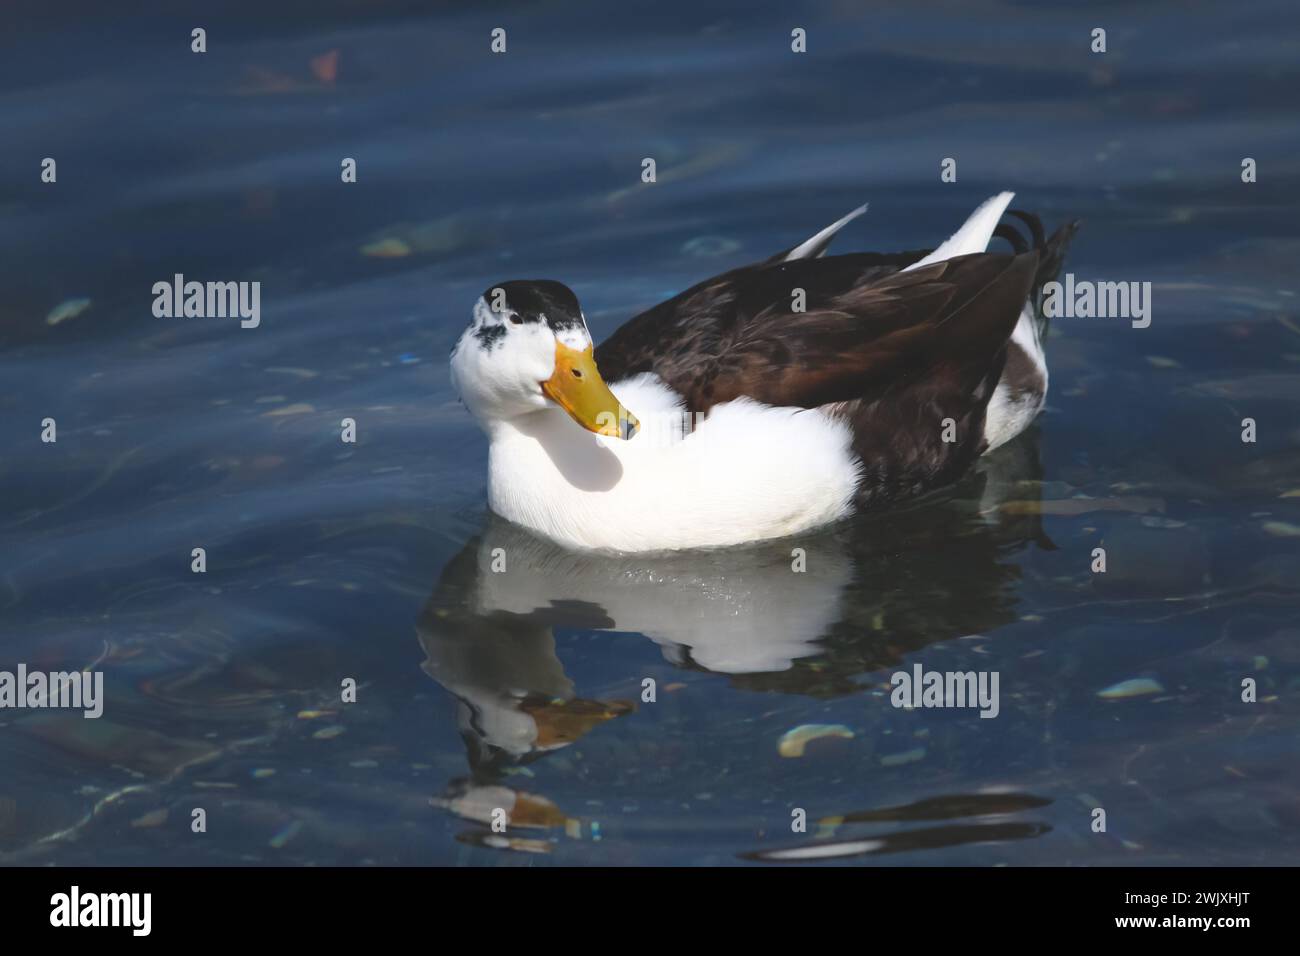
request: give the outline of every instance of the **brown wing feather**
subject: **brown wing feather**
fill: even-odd
[[[1033,246],[1000,230],[1017,255],[975,254],[901,273],[928,252],[870,253],[784,262],[778,257],[709,279],[627,322],[596,350],[596,361],[607,379],[614,382],[640,372],[653,372],[684,397],[688,410],[705,411],[716,404],[743,396],[771,405],[816,407],[847,422],[863,473],[857,491],[860,506],[871,507],[956,481],[985,449],[984,428],[987,405],[1003,372],[1008,342],[1031,290],[1055,275],[1077,223],[1061,229],[1044,243],[1036,216],[1017,215],[1029,225]],[[795,288],[806,291],[806,312],[790,310]]]
[[[845,256],[747,268],[715,278],[629,322],[600,347],[595,357],[607,379],[616,380],[641,371],[652,371],[683,396],[691,411],[707,411],[712,405],[744,396],[766,404],[809,407],[876,397],[939,374],[953,378],[955,386],[973,388],[982,380],[1010,337],[1033,280],[1037,254],[1016,256],[984,254],[959,257],[904,273],[869,256]],[[791,312],[792,289],[806,289],[807,312]]]

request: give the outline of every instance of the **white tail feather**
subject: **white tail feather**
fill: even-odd
[[[930,254],[903,270],[907,271],[962,255],[985,252],[999,222],[1014,196],[1014,192],[1002,192],[981,204],[970,216],[959,230]]]
[[[790,251],[782,260],[787,262],[805,258],[818,251],[819,247],[827,241],[846,225],[867,211],[869,203],[855,209],[845,216],[816,234]]]

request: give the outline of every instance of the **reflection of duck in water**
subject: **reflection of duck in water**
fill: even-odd
[[[564,747],[634,709],[632,701],[582,698],[561,664],[554,628],[639,633],[658,644],[666,661],[680,667],[726,674],[737,687],[821,696],[861,693],[860,675],[897,665],[904,656],[932,643],[992,629],[1015,618],[1016,552],[1032,541],[1044,541],[1036,516],[1000,513],[1000,499],[1037,497],[1038,465],[1034,440],[1028,436],[990,458],[952,493],[882,519],[861,518],[828,532],[722,551],[689,551],[637,556],[572,552],[495,517],[446,566],[417,623],[426,672],[458,698],[458,719],[471,773],[434,802],[463,818],[487,825],[498,808],[508,813],[511,829],[578,826],[563,810],[544,796],[515,788],[512,768]],[[545,853],[546,842],[475,831],[463,838]]]
[[[1041,408],[1048,388],[1041,325],[1029,303],[1033,293],[1056,274],[1075,227],[1065,225],[1047,240],[1037,218],[1014,212],[1029,226],[1034,248],[1001,221],[1013,194],[1004,192],[982,204],[953,236],[932,252],[822,256],[837,232],[864,210],[860,209],[790,250],[708,280],[627,322],[596,350],[574,292],[557,282],[525,279],[487,289],[451,356],[451,374],[461,398],[489,434],[489,504],[494,512],[565,546],[631,552],[726,546],[787,536],[832,523],[858,509],[886,507],[956,481],[982,456],[1022,433]],[[985,251],[995,234],[1012,240],[1015,256]],[[683,413],[695,417],[694,428],[680,429]]]
[[[650,558],[596,555],[569,551],[500,520],[494,520],[466,558],[474,563],[475,581],[467,596],[478,621],[530,621],[549,630],[550,625],[639,633],[660,645],[667,660],[678,665],[688,660],[710,671],[735,674],[788,670],[793,660],[816,653],[816,642],[840,617],[840,597],[852,578],[853,566],[841,541],[825,535],[799,542],[797,555],[790,543]],[[503,562],[505,570],[491,570]]]
[[[676,666],[730,675],[736,686],[815,694],[855,693],[858,675],[896,665],[903,656],[931,643],[992,629],[1015,618],[1016,549],[1041,538],[1037,517],[998,515],[997,502],[1002,495],[1036,496],[1038,466],[1030,437],[999,453],[951,494],[881,519],[862,518],[825,533],[733,549],[637,556],[570,551],[490,515],[484,531],[447,564],[417,626],[427,673],[455,695],[472,767],[486,771],[562,747],[633,708],[633,703],[580,698],[557,655],[554,628],[639,633],[659,645],[666,660]]]
[[[573,608],[553,620],[545,614],[521,615],[485,607],[475,596],[481,577],[477,559],[484,548],[472,541],[445,569],[441,581],[418,621],[417,632],[427,657],[421,668],[457,697],[459,728],[466,747],[472,778],[456,782],[444,797],[433,800],[462,818],[491,825],[494,812],[504,810],[512,829],[558,827],[569,822],[564,812],[547,798],[502,784],[503,771],[514,765],[572,744],[599,725],[633,710],[631,702],[580,699],[557,656],[552,623],[581,621],[596,628],[610,623],[607,617],[587,616],[585,609]],[[545,843],[518,838],[476,834],[475,840],[500,840],[502,846],[545,853]]]
[[[445,606],[435,607],[431,600],[417,627],[427,658],[421,668],[459,699],[458,722],[470,752],[471,766],[516,760],[567,746],[599,724],[631,711],[632,704],[621,701],[605,702],[579,699],[559,660],[549,624],[535,618],[507,613],[459,613]],[[468,553],[462,551],[444,576],[460,570]],[[445,598],[460,588],[449,582],[438,596]]]

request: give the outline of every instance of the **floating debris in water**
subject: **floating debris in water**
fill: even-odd
[[[276,774],[276,769],[272,768],[257,768],[252,771],[251,776],[255,779],[266,779]]]
[[[1145,527],[1174,529],[1186,527],[1186,522],[1179,521],[1158,516],[1146,515],[1139,519],[1141,524]]]
[[[47,325],[53,326],[69,319],[74,318],[90,308],[93,300],[89,298],[73,298],[64,301],[58,305],[47,315],[46,320]]]
[[[881,766],[890,767],[898,766],[918,761],[924,758],[927,750],[923,747],[919,747],[910,750],[895,754],[883,756],[880,759]]]
[[[315,411],[314,405],[306,403],[296,403],[277,408],[267,412],[263,413],[262,417],[275,417],[311,413]]]
[[[337,79],[340,53],[338,49],[333,49],[310,59],[309,66],[313,75],[321,84],[329,86],[333,85]]]
[[[1286,522],[1278,521],[1266,521],[1261,526],[1262,530],[1268,535],[1276,537],[1300,537],[1300,526]]]
[[[344,733],[346,729],[341,725],[332,725],[314,732],[312,736],[316,739],[326,740],[335,738]]]
[[[1147,362],[1157,368],[1182,368],[1181,363],[1173,359],[1160,356],[1146,356]]]
[[[401,239],[389,237],[363,245],[360,249],[362,255],[374,258],[399,258],[411,255],[411,247]]]
[[[794,728],[783,734],[778,743],[778,752],[782,757],[791,758],[803,757],[808,744],[815,740],[828,737],[851,739],[855,736],[849,728],[841,724],[828,725],[824,724],[805,724]]]
[[[301,821],[295,820],[284,827],[269,840],[269,846],[274,849],[281,849],[301,831],[302,827]]]
[[[166,822],[170,811],[166,808],[160,808],[146,813],[139,817],[131,821],[131,827],[136,828],[150,828],[160,826]]]
[[[1120,699],[1164,693],[1165,689],[1158,681],[1150,678],[1135,678],[1120,682],[1097,692],[1097,696],[1104,699]]]
[[[329,710],[306,709],[299,711],[296,715],[298,719],[314,719],[326,716],[331,716],[337,712]]]

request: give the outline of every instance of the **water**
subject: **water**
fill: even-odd
[[[1292,4],[1072,8],[1001,3],[962,10],[826,3],[793,15],[704,1],[672,11],[520,5],[491,14],[400,4],[313,3],[310,14],[256,5],[197,20],[160,3],[128,16],[80,3],[62,11],[6,13],[0,60],[0,276],[0,669],[102,670],[107,701],[99,721],[64,711],[0,711],[0,863],[739,864],[806,847],[848,864],[1294,864],[1299,862],[1300,598],[1300,318],[1297,314],[1297,17]],[[1153,282],[1153,323],[1059,318],[1049,345],[1053,392],[1038,425],[957,487],[907,508],[801,538],[808,571],[791,574],[791,542],[653,560],[569,555],[490,518],[485,510],[485,441],[450,391],[445,358],[480,290],[507,277],[553,276],[577,289],[598,339],[636,312],[700,279],[791,245],[865,200],[872,210],[839,240],[840,249],[919,248],[946,236],[981,199],[1007,187],[1049,224],[1085,220],[1067,265],[1078,277]],[[262,324],[153,318],[151,286],[180,272],[190,279],[262,281]],[[922,667],[1000,674],[1000,713],[890,707],[890,675]],[[780,755],[782,735],[803,724],[841,725],[798,757]],[[482,823],[496,806],[512,806],[518,825],[503,842]],[[1148,693],[1109,699],[1102,690],[1143,678]],[[50,325],[55,306],[81,297],[90,308]],[[490,28],[505,25],[508,54],[488,54]],[[1108,28],[1108,54],[1088,53],[1089,30]],[[789,53],[791,27],[808,29],[809,54]],[[958,159],[958,183],[938,182],[941,158]],[[189,52],[193,26],[208,28],[208,53]],[[38,181],[43,157],[57,159],[57,185]],[[1239,181],[1244,156],[1259,161],[1259,183]],[[358,183],[339,182],[342,158],[357,158]],[[639,184],[645,156],[657,159],[659,182]],[[357,444],[339,441],[342,418],[357,420]],[[1257,420],[1258,442],[1241,442],[1242,418]],[[190,573],[195,547],[207,549],[207,573]],[[508,574],[492,573],[493,548],[506,549]],[[57,421],[57,443],[38,440],[45,417]],[[790,832],[794,809],[807,811],[807,833]],[[1103,544],[1108,572],[1088,570]]]

